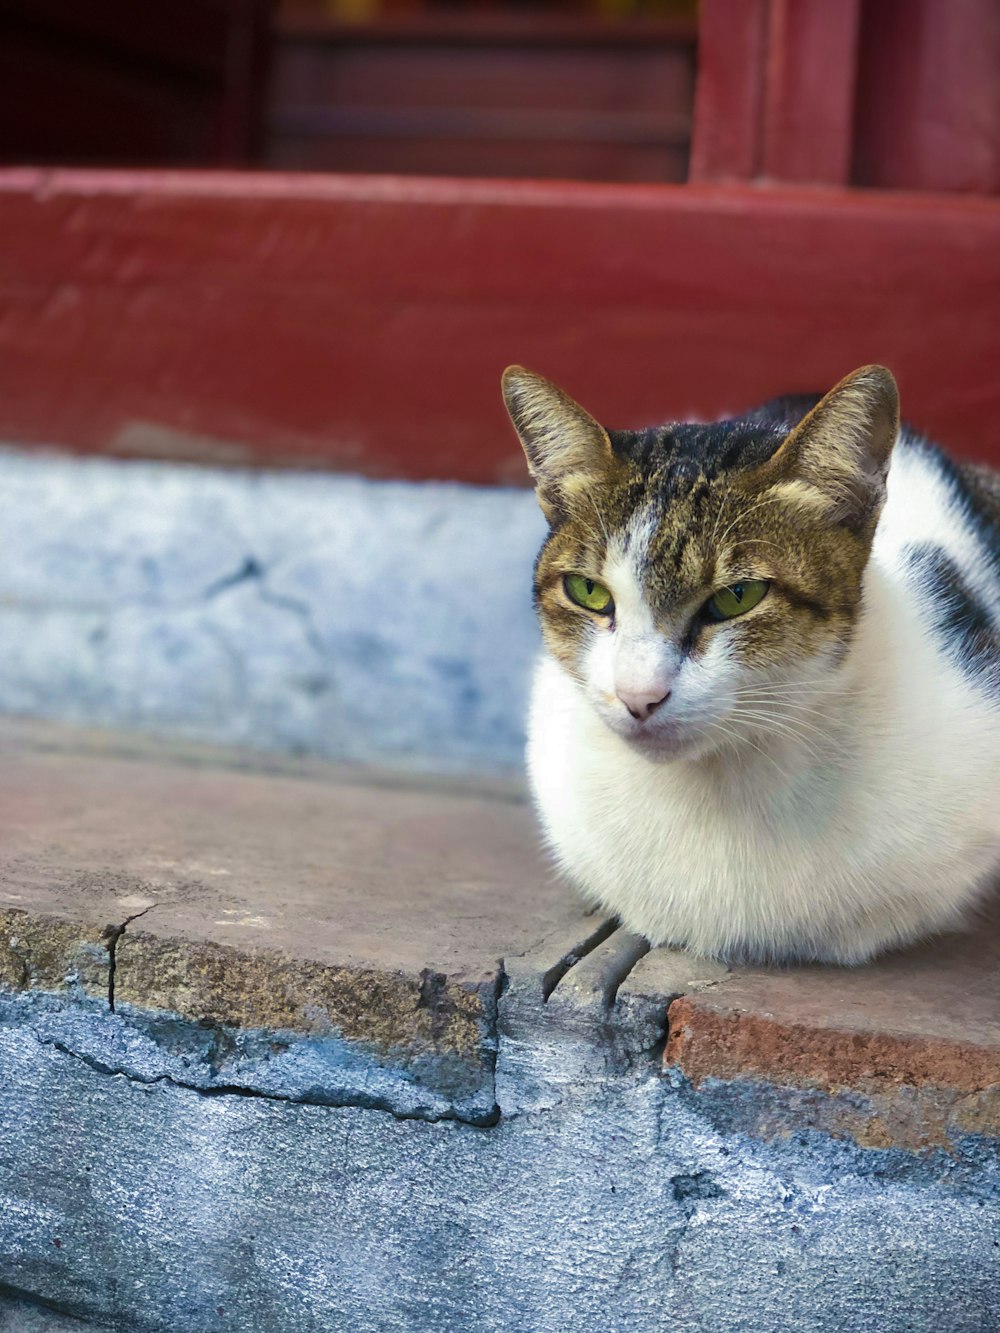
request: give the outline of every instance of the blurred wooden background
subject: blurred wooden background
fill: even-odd
[[[496,390],[503,364],[520,359],[564,382],[613,426],[739,410],[777,391],[822,389],[864,360],[884,360],[899,374],[907,415],[966,455],[1000,459],[1000,3],[996,0],[702,0],[700,6],[615,0],[540,5],[356,0],[275,8],[263,0],[0,0],[0,439],[140,456],[343,468],[377,475],[496,482],[524,475]]]
[[[701,0],[553,0],[545,5],[497,0],[285,0],[170,0],[170,4],[107,0],[0,0],[0,161],[100,165],[259,165],[287,169],[672,182],[693,179],[807,181],[886,188],[996,193],[1000,188],[1000,3],[996,0]]]

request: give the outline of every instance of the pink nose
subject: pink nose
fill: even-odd
[[[617,696],[623,703],[633,718],[644,721],[651,715],[653,711],[668,700],[671,693],[669,689],[664,693],[658,689],[644,691],[640,690],[629,690],[617,689]]]

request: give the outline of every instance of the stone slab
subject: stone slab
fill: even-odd
[[[626,1074],[596,1070],[582,1079],[533,1042],[498,1085],[502,1116],[491,1129],[453,1122],[429,1124],[365,1108],[304,1105],[268,1098],[204,1094],[163,1081],[149,1085],[105,1074],[12,1026],[0,1025],[0,1119],[6,1144],[0,1160],[0,1280],[117,1333],[409,1333],[820,1333],[986,1333],[1000,1321],[1000,1185],[995,1157],[976,1166],[940,1154],[930,1163],[830,1142],[764,1144],[714,1127],[647,1063]]]
[[[129,937],[183,938],[254,951],[262,949],[329,965],[418,975],[427,968],[472,982],[492,979],[502,955],[523,950],[581,912],[568,890],[555,881],[541,854],[533,815],[519,802],[466,794],[460,786],[373,779],[362,770],[312,767],[309,777],[196,767],[150,743],[122,758],[109,748],[79,753],[34,743],[35,727],[7,721],[0,728],[0,899],[6,907],[70,919],[117,922],[132,913],[147,912]]]
[[[10,1008],[9,1021],[32,1023],[45,1041],[113,1071],[217,1091],[229,1087],[329,1104],[391,1105],[397,1113],[487,1122],[495,1115],[494,1068],[501,1039],[573,1045],[579,1071],[655,1061],[666,1042],[664,1069],[758,1134],[813,1127],[865,1142],[917,1148],[965,1134],[1000,1135],[1000,924],[984,921],[977,930],[879,961],[865,968],[733,969],[647,944],[584,910],[544,863],[532,814],[513,787],[491,778],[475,784],[286,760],[10,721],[0,724],[0,980],[12,995],[55,996],[68,1010]],[[162,1024],[186,1022],[183,1041]],[[501,991],[508,1016],[497,1028]]]
[[[311,765],[306,772],[260,773],[138,743],[124,755],[92,735],[79,748],[55,742],[52,729],[7,722],[0,730],[0,978],[8,990],[90,1006],[86,1024],[67,1013],[44,1015],[46,1038],[112,1070],[212,1087],[243,1086],[265,1094],[347,1102],[365,1085],[364,1103],[390,1100],[403,1113],[491,1115],[497,997],[505,960],[583,919],[580,907],[543,864],[531,812],[521,803],[437,783]],[[408,1069],[406,1090],[370,1088],[373,1065]],[[187,1022],[183,1041],[148,1028],[156,1016]],[[146,1017],[141,1031],[110,1026],[107,1010]]]

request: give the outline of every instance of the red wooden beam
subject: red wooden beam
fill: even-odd
[[[0,172],[0,439],[117,454],[340,468],[375,475],[491,482],[522,479],[524,466],[499,404],[498,377],[505,363],[518,360],[560,381],[612,427],[738,410],[779,392],[825,388],[859,363],[883,360],[899,374],[906,412],[918,425],[967,454],[1000,461],[1000,319],[1000,201],[827,190],[578,185],[199,173],[44,172],[29,169]]]

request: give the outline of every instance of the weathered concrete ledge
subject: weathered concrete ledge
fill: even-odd
[[[581,909],[540,858],[531,813],[503,783],[454,784],[170,746],[11,721],[0,724],[0,1116],[7,1148],[0,1158],[0,1308],[115,1329],[398,1330],[646,1330],[980,1330],[1000,1324],[1000,933],[994,925],[859,969],[734,970],[647,944]]]

